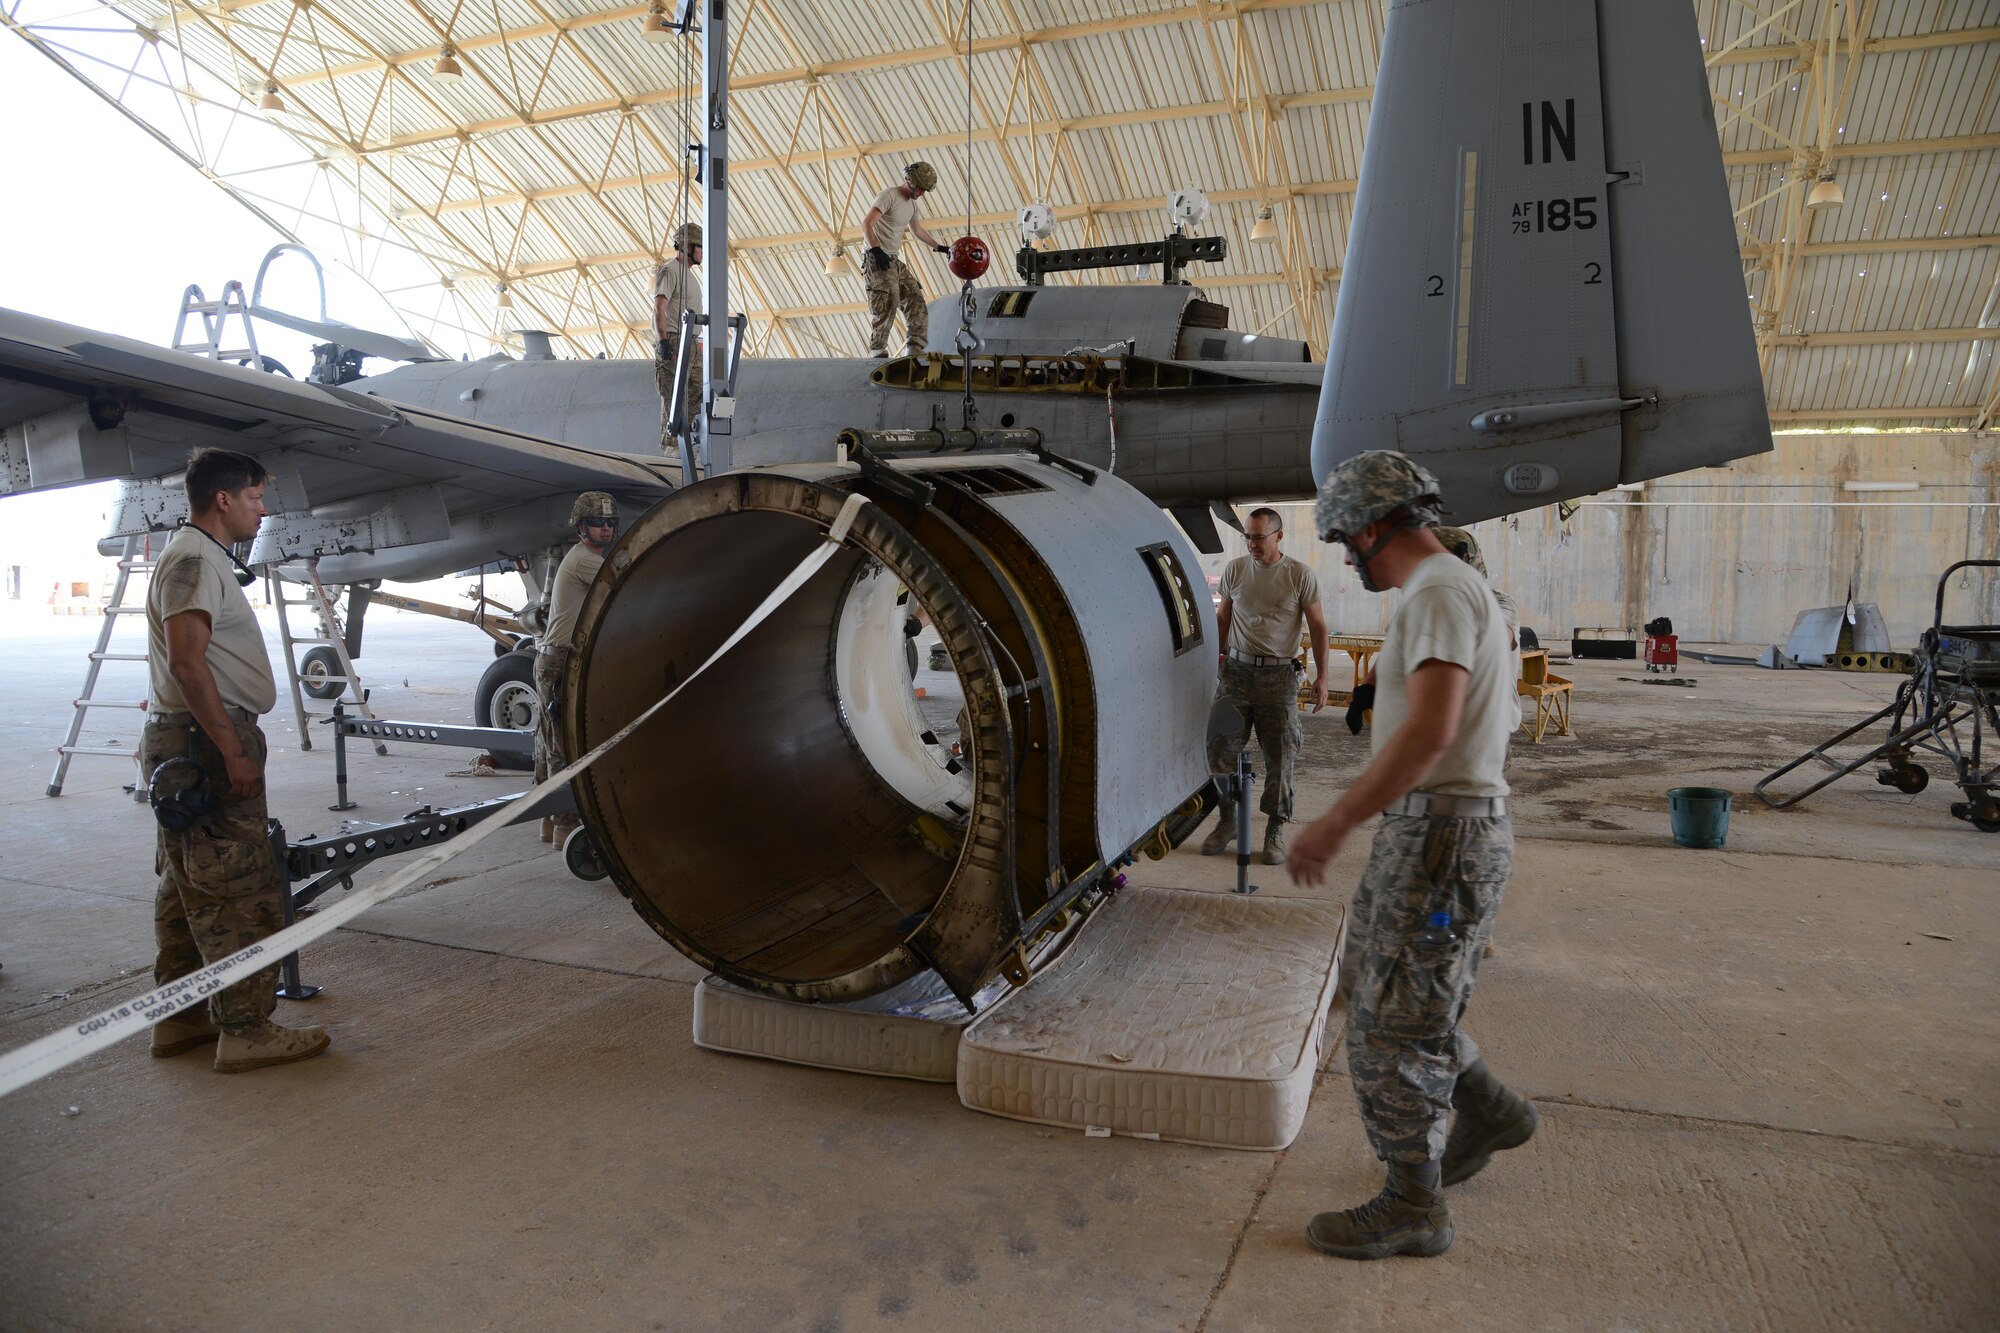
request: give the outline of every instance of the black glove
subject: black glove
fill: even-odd
[[[871,246],[863,254],[869,271],[876,272],[887,272],[892,262],[889,255],[881,247]]]
[[[659,339],[656,343],[656,357],[660,359],[667,359],[676,355],[677,349],[665,339]]]
[[[1362,732],[1365,720],[1364,714],[1373,708],[1375,701],[1376,687],[1373,682],[1357,685],[1353,693],[1353,697],[1345,715],[1345,719],[1350,732],[1357,735]]]
[[[913,615],[905,617],[902,631],[905,637],[912,638],[918,637],[922,632],[923,626],[917,617]]]
[[[941,243],[937,243],[932,246],[936,252],[940,254],[949,254],[950,246]]]

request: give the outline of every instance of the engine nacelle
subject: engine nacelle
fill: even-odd
[[[643,917],[686,956],[740,985],[799,1000],[854,1000],[933,967],[962,998],[1012,966],[1076,899],[1137,850],[1184,829],[1208,778],[1204,734],[1216,673],[1216,620],[1191,546],[1158,507],[1114,476],[1025,456],[964,455],[905,463],[869,479],[849,464],[732,473],[680,490],[641,517],[614,546],[580,613],[575,661],[561,710],[570,754],[580,754],[631,720],[699,666],[825,535],[851,490],[869,496],[838,555],[664,711],[577,780],[577,802],[618,884]],[[937,629],[965,693],[961,756],[936,741],[916,703],[902,628],[917,606]]]

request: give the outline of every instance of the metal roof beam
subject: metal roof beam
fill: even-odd
[[[1200,1],[1145,13],[1030,30],[974,39],[972,55],[1011,50],[1022,44],[1039,45],[1167,25],[1213,13],[1230,14],[1280,10],[1324,4],[1330,0],[1233,0],[1232,4]],[[848,74],[869,73],[892,67],[955,59],[963,54],[963,47],[948,42],[838,61],[820,62],[761,74],[745,73],[732,78],[732,87],[759,87]],[[633,23],[633,41],[639,41],[637,22],[648,12],[648,4],[617,6],[564,21],[531,24],[457,37],[452,42],[458,52],[477,51],[502,44],[628,22]],[[380,70],[383,60],[365,60],[302,75],[288,83],[310,83]],[[392,64],[430,64],[442,53],[442,44],[386,56]],[[234,0],[238,10],[262,3],[281,3],[285,0]],[[185,15],[214,7],[189,5],[178,11]]]
[[[1821,347],[1839,347],[1945,343],[2000,339],[2000,327],[1985,328],[1966,327],[1912,330],[1835,331],[1814,333],[1772,335],[1767,343],[1774,348],[1807,349]]]
[[[1922,407],[1794,410],[1772,410],[1767,414],[1772,423],[1865,421],[1874,420],[1941,420],[1972,421],[1978,414],[1976,407],[1939,406]]]

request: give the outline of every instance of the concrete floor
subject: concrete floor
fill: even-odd
[[[1495,1066],[1541,1104],[1541,1135],[1452,1196],[1459,1240],[1442,1260],[1353,1264],[1316,1255],[1300,1235],[1311,1212],[1360,1201],[1377,1183],[1338,1057],[1323,1073],[1306,1129],[1286,1153],[1236,1153],[1043,1129],[963,1111],[952,1091],[698,1052],[687,1039],[694,968],[649,932],[609,885],[573,881],[528,829],[508,831],[306,952],[306,976],[327,991],[281,1013],[334,1031],[331,1055],[297,1067],[223,1079],[196,1057],[154,1062],[131,1040],[0,1102],[0,1323],[10,1328],[226,1327],[314,1322],[360,1328],[984,1328],[1006,1323],[1118,1328],[1525,1327],[1993,1328],[2000,1319],[2000,1021],[1994,1017],[2000,840],[1949,818],[1942,784],[1915,799],[1851,780],[1784,814],[1739,802],[1726,851],[1676,850],[1668,838],[1664,788],[1705,782],[1736,789],[1889,696],[1893,678],[1693,666],[1694,690],[1628,684],[1630,665],[1575,663],[1577,737],[1514,750],[1521,858],[1471,1016]],[[41,795],[93,622],[11,611],[0,616],[0,964],[0,1048],[10,1048],[144,986],[150,965],[151,827],[118,760],[79,760],[59,801]],[[469,631],[378,610],[363,668],[384,716],[468,721],[470,685],[489,657]],[[387,760],[356,754],[355,794],[373,819],[521,787],[522,779],[450,777],[463,753],[401,747]],[[283,711],[272,720],[274,810],[295,834],[333,828],[330,751],[301,752]],[[1308,720],[1300,805],[1321,809],[1363,753],[1332,712]],[[1222,889],[1231,863],[1183,852],[1137,869],[1140,882]],[[1330,894],[1345,894],[1365,848],[1344,851]],[[1265,893],[1304,893],[1260,868]]]

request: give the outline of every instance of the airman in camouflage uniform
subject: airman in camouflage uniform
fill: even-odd
[[[868,356],[886,359],[888,341],[898,309],[904,314],[907,356],[922,353],[928,339],[928,317],[921,284],[899,254],[905,230],[942,255],[950,248],[932,236],[916,218],[916,202],[939,184],[936,170],[926,162],[913,162],[907,166],[903,181],[882,191],[859,227],[865,247],[862,268],[870,321]]]
[[[1227,563],[1220,578],[1217,616],[1220,645],[1216,702],[1232,704],[1241,720],[1231,732],[1210,737],[1209,758],[1212,773],[1229,774],[1254,729],[1264,757],[1261,808],[1267,817],[1262,859],[1268,865],[1284,865],[1285,829],[1293,814],[1295,764],[1304,733],[1299,720],[1299,646],[1302,636],[1310,645],[1316,669],[1311,706],[1316,713],[1324,707],[1327,688],[1327,636],[1318,577],[1311,567],[1282,553],[1282,516],[1273,508],[1261,507],[1252,511],[1244,529],[1247,554]],[[1217,824],[1200,846],[1204,855],[1220,854],[1237,836],[1237,814],[1233,803],[1220,803]]]
[[[703,289],[692,271],[702,260],[703,234],[699,224],[687,223],[676,228],[670,240],[675,254],[656,271],[653,293],[654,311],[656,386],[662,398],[661,451],[671,453],[679,447],[679,439],[690,434],[685,424],[694,420],[700,402],[701,370],[699,363],[700,340],[690,352],[685,375],[687,385],[682,403],[683,437],[676,437],[670,429],[674,374],[680,348],[683,311],[703,314]]]
[[[537,727],[534,776],[538,784],[567,765],[558,713],[570,665],[578,613],[618,529],[616,500],[607,492],[591,491],[579,494],[570,512],[570,527],[577,540],[561,560],[551,586],[548,620],[536,653],[534,679],[542,705]],[[572,813],[543,819],[542,840],[560,845],[581,821]]]
[[[275,684],[261,631],[242,589],[253,577],[229,549],[254,537],[263,516],[264,467],[249,455],[204,449],[192,457],[184,480],[192,514],[158,557],[146,600],[151,706],[138,751],[142,770],[156,801],[178,789],[195,796],[185,807],[163,801],[156,848],[156,982],[167,985],[264,939],[282,928],[284,882],[270,838],[264,779],[268,747],[256,719],[275,704]],[[274,965],[212,996],[206,1010],[187,1009],[154,1025],[152,1055],[165,1058],[206,1047],[218,1072],[240,1072],[308,1058],[327,1050],[331,1039],[318,1027],[288,1028],[272,1022],[278,969]],[[171,760],[194,762],[161,771]]]
[[[1350,831],[1380,812],[1367,869],[1352,902],[1342,981],[1350,1002],[1347,1041],[1352,1084],[1372,1148],[1389,1169],[1383,1192],[1358,1208],[1318,1214],[1307,1227],[1308,1241],[1325,1252],[1348,1258],[1443,1254],[1454,1237],[1442,1187],[1471,1178],[1498,1151],[1526,1143],[1536,1127],[1534,1108],[1497,1081],[1460,1025],[1512,867],[1513,843],[1504,773],[1506,746],[1519,717],[1513,698],[1516,674],[1500,610],[1483,578],[1447,551],[1434,530],[1442,504],[1434,477],[1399,453],[1372,450],[1337,465],[1322,485],[1316,517],[1321,538],[1342,543],[1365,588],[1403,590],[1377,659],[1373,761],[1331,810],[1299,835],[1288,860],[1295,878],[1315,884]]]

